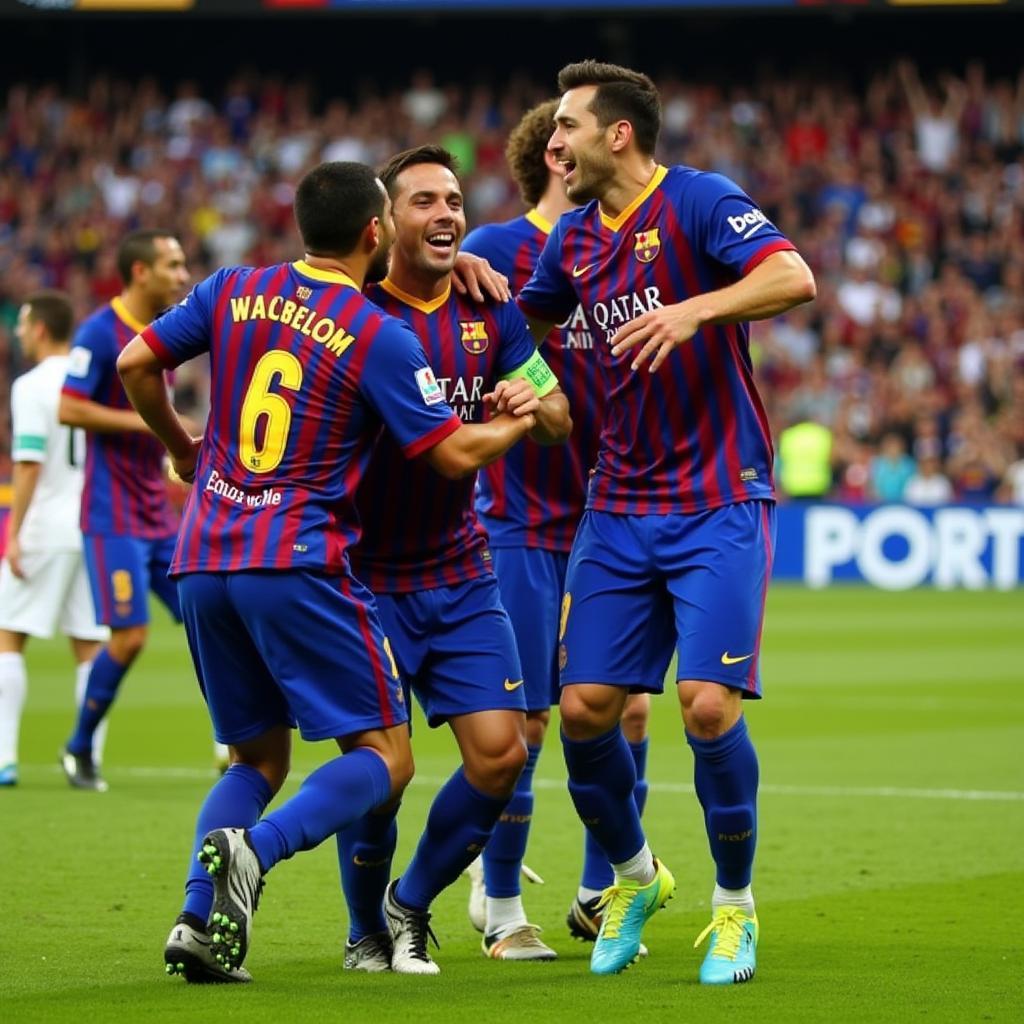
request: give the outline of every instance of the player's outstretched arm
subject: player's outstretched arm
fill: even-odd
[[[493,268],[489,262],[482,257],[466,252],[459,252],[456,257],[452,274],[452,284],[456,291],[461,295],[469,294],[476,302],[484,302],[489,298],[499,302],[505,302],[512,298],[508,278]]]
[[[797,305],[813,300],[816,294],[816,285],[809,267],[794,250],[774,252],[740,280],[724,288],[689,298],[680,303],[664,306],[641,315],[620,328],[611,339],[611,354],[616,357],[640,345],[631,365],[633,371],[650,358],[650,372],[655,372],[672,350],[690,340],[703,325],[738,323],[769,318],[783,313]]]
[[[424,457],[437,472],[448,479],[457,479],[470,475],[499,458],[537,425],[533,410],[526,409],[518,414],[502,413],[485,423],[477,424],[463,424],[456,430],[424,453]],[[533,401],[539,404],[539,400],[534,396]]]
[[[540,398],[534,413],[537,424],[528,434],[532,441],[543,445],[561,444],[568,440],[572,429],[572,422],[567,398],[559,387]],[[494,390],[483,396],[496,413],[507,412],[516,414],[536,396],[532,383],[523,378],[499,381]]]
[[[137,334],[120,354],[117,361],[117,369],[129,398],[142,419],[167,448],[173,469],[183,481],[190,482],[194,479],[196,463],[201,438],[192,438],[171,404],[164,378],[164,367],[147,343]]]

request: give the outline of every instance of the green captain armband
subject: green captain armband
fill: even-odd
[[[514,370],[502,376],[502,380],[526,379],[531,385],[536,395],[541,399],[558,387],[558,380],[538,350],[536,350],[530,359]]]

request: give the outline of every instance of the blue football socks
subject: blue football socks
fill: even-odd
[[[75,730],[66,745],[68,751],[77,756],[91,755],[94,733],[116,697],[121,681],[130,666],[121,664],[111,657],[105,647],[95,659],[90,670],[83,700],[79,712]]]
[[[278,809],[266,816],[249,831],[249,839],[265,874],[280,860],[292,857],[297,851],[311,849],[389,798],[391,785],[389,771],[383,759],[374,750],[358,748],[324,764],[306,778],[298,793]]]
[[[733,727],[714,740],[701,740],[687,733],[687,740],[695,755],[694,779],[697,795],[703,808],[711,853],[717,867],[716,882],[725,889],[738,890],[750,885],[756,842],[756,802],[759,774],[757,757],[747,731],[745,720],[741,717]]]
[[[590,831],[585,829],[583,868],[580,883],[581,888],[596,891],[602,891],[613,884],[614,874],[609,861],[601,847]],[[648,784],[645,777],[648,747],[647,738],[638,742],[628,744],[633,759],[636,772],[636,782],[633,789],[633,797],[638,813],[642,817],[648,794]]]
[[[579,816],[610,862],[619,863],[629,860],[644,846],[645,840],[633,794],[636,781],[636,765],[620,727],[617,723],[608,733],[590,740],[574,741],[561,734],[569,778],[568,788]]]
[[[494,898],[508,898],[520,895],[520,871],[525,855],[534,805],[534,796],[532,790],[533,777],[541,747],[528,745],[528,757],[511,799],[500,816],[483,854],[484,877],[487,895]]]
[[[250,828],[256,824],[272,797],[271,787],[263,775],[256,769],[247,765],[233,763],[210,790],[197,818],[195,837],[185,888],[184,914],[193,914],[205,925],[211,909],[213,897],[213,881],[197,857],[204,836],[213,829],[231,827]]]
[[[424,831],[411,862],[397,884],[394,895],[401,905],[413,911],[426,911],[435,897],[456,879],[484,848],[508,800],[491,797],[470,785],[461,766],[443,786],[433,801]]]
[[[383,911],[383,899],[390,877],[391,866],[397,842],[398,832],[396,818],[399,806],[397,802],[384,813],[370,812],[338,833],[337,842],[341,882],[349,914],[349,940],[354,944],[368,935],[385,931],[386,927]]]

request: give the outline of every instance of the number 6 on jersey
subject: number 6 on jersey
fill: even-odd
[[[239,446],[239,458],[245,469],[257,474],[266,474],[276,469],[283,458],[291,423],[291,407],[282,396],[270,390],[276,376],[281,387],[295,392],[300,389],[303,375],[300,360],[289,351],[274,350],[264,354],[256,364],[241,410]],[[256,432],[264,417],[262,444],[258,444]]]

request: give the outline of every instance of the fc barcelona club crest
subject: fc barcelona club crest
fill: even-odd
[[[486,331],[486,325],[484,321],[474,321],[468,322],[460,321],[461,333],[461,344],[466,351],[474,355],[479,355],[486,351],[489,341]]]
[[[654,261],[660,250],[660,240],[658,227],[635,233],[635,244],[634,251],[638,261],[645,264]]]

